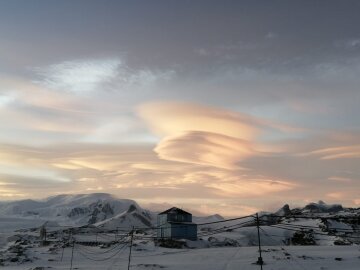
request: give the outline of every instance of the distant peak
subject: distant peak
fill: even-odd
[[[338,212],[343,210],[343,208],[341,204],[326,204],[325,202],[320,200],[318,203],[310,203],[303,208],[311,212],[325,212],[323,213],[332,212]]]
[[[128,209],[127,212],[128,213],[130,213],[138,209],[137,208],[134,204],[131,204]]]

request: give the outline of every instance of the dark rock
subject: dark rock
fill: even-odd
[[[136,210],[137,209],[135,205],[131,204],[133,205],[130,205],[129,210],[128,208],[127,213],[130,213]]]
[[[71,217],[75,217],[77,216],[86,214],[90,212],[91,211],[87,208],[76,207],[72,209],[68,215],[68,217],[73,218]]]
[[[11,259],[10,257],[10,262],[18,262],[19,260],[19,258],[17,257],[12,257]]]
[[[335,213],[343,210],[343,209],[342,205],[338,204],[328,205],[323,202],[324,201],[320,201],[317,203],[311,203],[305,206],[304,209],[305,210],[306,210],[313,213]]]
[[[313,234],[311,230],[307,231],[296,231],[291,239],[291,243],[294,245],[316,245]]]

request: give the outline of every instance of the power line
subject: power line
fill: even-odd
[[[198,237],[206,236],[220,233],[228,231],[229,229],[232,230],[245,227],[249,225],[249,224],[253,224],[253,221],[248,221],[246,222],[245,222],[237,224],[231,226],[227,226],[214,230],[200,234],[198,234]]]
[[[232,221],[239,220],[252,217],[256,217],[253,215],[247,215],[249,216],[245,216],[228,219],[221,220],[217,221],[201,223],[192,223],[195,225],[200,226],[214,224],[227,222]],[[136,231],[137,230],[154,230],[162,228],[164,228],[162,227],[168,223],[164,223],[154,227],[134,227]],[[187,225],[182,225],[184,226],[177,226],[180,227],[187,227]],[[172,222],[175,223],[182,224],[182,222]],[[121,227],[116,227],[119,228]]]
[[[322,219],[341,220],[353,220],[358,221],[360,220],[360,216],[359,215],[355,217],[353,216],[338,216],[340,215],[335,216],[331,216],[313,215],[310,216],[306,215],[281,215],[269,214],[265,214],[260,217],[260,218],[265,217],[273,217],[284,218],[288,219],[291,218],[298,219],[296,218],[311,219]]]
[[[103,258],[100,258],[90,257],[82,252],[79,248],[76,248],[76,250],[80,255],[89,260],[96,261],[105,261],[110,259],[117,255],[124,250],[126,249],[124,249],[127,245],[127,243],[126,243],[122,246],[115,252],[111,255],[107,257]]]
[[[106,250],[101,252],[95,252],[92,250],[88,249],[84,246],[82,245],[78,245],[78,247],[84,251],[89,254],[105,254],[110,252],[114,250],[120,246],[122,245],[120,244],[125,244],[129,242],[118,242],[118,243],[109,249]]]
[[[256,215],[252,215],[229,219],[210,222],[198,223],[197,226],[201,226],[224,223],[239,220],[250,218],[256,218],[255,223],[253,219],[230,225],[212,229],[206,232],[202,232],[197,234],[198,237],[208,236],[225,232],[229,230],[233,230],[245,227],[251,225],[256,225],[258,237],[259,254],[258,263],[262,270],[263,264],[261,244],[260,230],[264,232],[268,237],[273,238],[264,229],[260,227],[261,223],[266,221],[264,217],[293,218],[315,219],[328,220],[335,220],[339,221],[339,217],[307,216],[290,216],[268,215],[264,215],[260,217],[257,213]],[[95,261],[105,261],[110,259],[124,251],[128,245],[130,247],[128,261],[128,270],[130,269],[132,253],[133,239],[156,239],[156,236],[138,235],[135,234],[135,230],[140,228],[133,227],[131,231],[130,231],[122,237],[122,241],[118,241],[114,246],[104,251],[100,252],[87,248],[80,244],[76,246],[77,242],[73,239],[70,267],[71,270],[73,266],[74,250],[87,259]],[[315,235],[328,236],[334,236],[338,237],[360,239],[360,237],[345,235],[330,235],[318,231],[323,228],[314,226],[288,223],[279,223],[277,224],[267,225],[267,226],[279,229],[300,232],[304,232],[304,230],[309,230],[309,232]],[[354,231],[354,230],[343,228],[327,228],[327,230],[348,233]],[[113,237],[98,229],[99,236],[107,240]],[[161,228],[161,225],[155,227],[145,228],[145,230],[151,230]],[[358,220],[358,218],[349,217],[343,220]],[[129,245],[129,241],[125,241],[126,236],[131,236]],[[104,257],[98,257],[108,254],[111,253],[111,255]],[[70,235],[73,229],[69,229]],[[81,227],[78,233],[81,233]],[[71,238],[69,234],[69,242]],[[273,236],[277,238],[281,236]],[[185,224],[183,227],[187,227]],[[295,259],[294,257],[295,262],[298,263]]]
[[[280,224],[288,226],[303,228],[318,229],[323,229],[320,227],[305,225],[297,224],[285,223],[278,223]],[[334,228],[325,228],[330,231],[332,230],[348,232],[354,232],[354,229],[350,229]]]
[[[271,227],[279,228],[281,229],[293,231],[299,232],[303,232],[305,230],[303,229],[308,229],[306,228],[299,228],[295,229],[289,226],[287,228],[286,225],[280,224],[278,225],[268,225]],[[331,235],[314,231],[312,230],[311,232],[314,234],[326,236],[335,236],[345,238],[349,238],[360,239],[360,237],[355,236],[341,235],[337,235],[335,234]]]

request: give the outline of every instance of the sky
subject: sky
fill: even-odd
[[[0,4],[0,200],[37,199],[59,194],[104,192],[135,200],[145,207],[158,211],[173,205],[190,210],[197,214],[221,214],[225,216],[239,216],[262,210],[274,210],[286,203],[293,207],[320,200],[330,203],[341,203],[347,206],[360,208],[360,1],[210,1],[159,1],[108,1],[2,0]]]

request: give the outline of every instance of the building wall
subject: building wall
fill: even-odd
[[[164,224],[166,221],[181,222],[192,222],[192,215],[178,214],[172,214],[168,213],[166,214],[158,215],[158,225]]]
[[[167,223],[168,219],[167,215],[165,214],[163,215],[158,215],[157,218],[157,224],[158,226],[162,226],[163,224]]]
[[[196,240],[197,238],[197,225],[195,224],[171,224],[171,237],[174,238],[181,239],[185,239]]]
[[[169,223],[162,223],[162,225],[158,228],[157,229],[157,237],[160,238],[171,238],[172,236],[171,228],[171,224]]]
[[[177,214],[165,213],[167,214],[157,215],[157,238],[167,238],[184,239],[197,240],[197,224],[187,224],[181,222],[192,222],[192,214]],[[178,225],[170,222],[179,222]]]
[[[192,222],[192,215],[178,214],[168,214],[167,217],[168,221],[181,222]]]
[[[181,224],[165,223],[157,229],[157,237],[160,238],[168,238],[181,239],[185,239],[196,240],[197,238],[197,225],[195,224]]]

